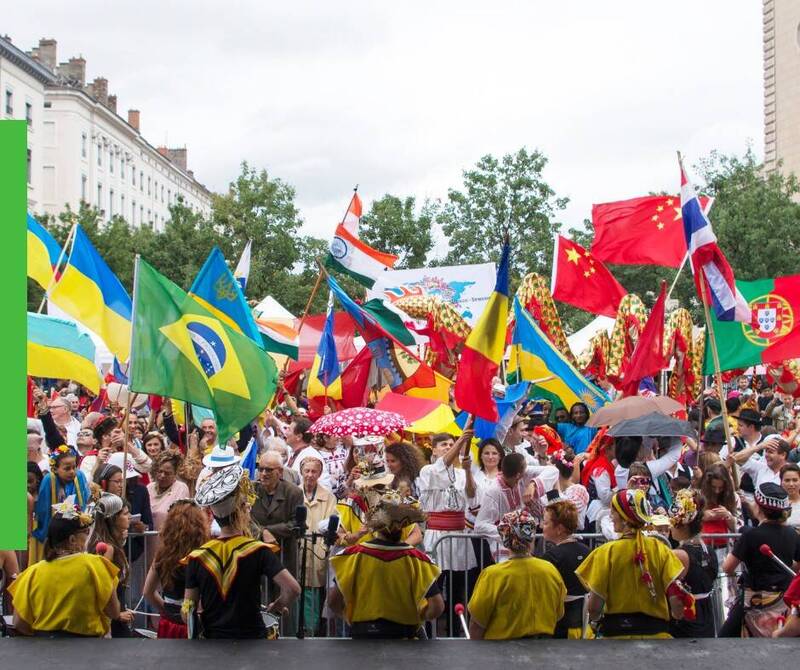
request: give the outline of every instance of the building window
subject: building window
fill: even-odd
[[[27,151],[27,183],[31,185],[32,173],[32,156],[31,151],[29,148]]]
[[[111,146],[109,146],[109,170],[112,175],[114,172],[113,150]]]
[[[161,189],[161,195],[160,193],[161,199],[162,204],[164,201],[164,187],[162,184]]]
[[[135,226],[136,218],[136,200],[132,201],[131,218],[131,224]]]
[[[147,211],[147,220],[151,227],[152,227],[152,222],[151,211],[149,208]]]
[[[140,206],[139,210],[140,218],[139,217],[140,226],[144,221],[144,211],[143,206]]]
[[[87,198],[87,184],[88,182],[86,174],[82,174],[81,179],[81,200],[85,202]]]
[[[139,173],[140,185],[140,191],[143,191],[144,187],[144,182],[143,171],[140,171]]]
[[[97,208],[98,210],[102,210],[102,185],[98,183],[97,190]]]
[[[81,157],[85,159],[87,156],[87,136],[85,132],[81,134]]]
[[[5,113],[9,116],[13,116],[13,93],[10,89],[6,89],[5,94]]]
[[[172,194],[171,189],[168,189],[167,194],[167,204],[170,205],[172,204]]]
[[[102,147],[101,143],[98,142],[97,147],[97,164],[98,166],[102,166]]]
[[[125,217],[125,195],[123,194],[121,195],[120,196],[120,216]]]
[[[131,172],[132,178],[132,185],[135,186],[136,184],[136,171],[135,166],[132,166]]]
[[[31,103],[27,102],[25,103],[26,121],[28,126],[32,126],[32,111],[33,107]]]
[[[108,218],[110,219],[114,216],[114,190],[110,189],[109,193],[109,197]]]
[[[121,179],[125,179],[125,162],[123,157],[121,157],[120,160],[120,177]]]
[[[147,181],[147,194],[150,195],[151,195],[151,177],[148,176]]]

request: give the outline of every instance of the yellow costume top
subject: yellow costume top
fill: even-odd
[[[36,631],[63,631],[79,635],[101,637],[108,633],[111,621],[103,612],[118,584],[118,568],[103,556],[79,553],[48,561],[40,561],[23,571],[8,588],[19,616]]]
[[[640,613],[668,621],[670,613],[666,591],[669,586],[683,572],[683,564],[660,539],[645,535],[642,539],[647,558],[648,568],[653,580],[655,599],[651,595],[634,560],[636,552],[636,541],[632,538],[624,538],[604,544],[592,551],[577,569],[576,574],[587,590],[594,592],[605,601],[604,614],[627,614]]]
[[[533,557],[512,559],[486,568],[480,575],[468,607],[470,616],[485,629],[484,639],[513,639],[538,635],[552,635],[557,622],[564,615],[564,599],[566,595],[566,588],[558,571],[552,563]]]
[[[356,502],[352,500],[348,500],[337,503],[336,508],[336,513],[339,517],[340,521],[340,526],[348,533],[357,533],[365,524],[364,519],[366,515],[358,506]],[[401,535],[401,541],[405,542],[417,526],[417,524],[411,524],[402,528]],[[360,538],[357,544],[361,544],[373,541],[375,537],[374,533],[369,532]]]
[[[372,621],[382,619],[405,625],[422,625],[420,611],[426,603],[425,596],[440,574],[440,569],[433,564],[427,555],[405,544],[393,544],[377,541],[351,545],[341,554],[330,559],[338,587],[344,597],[346,618],[349,623]]]

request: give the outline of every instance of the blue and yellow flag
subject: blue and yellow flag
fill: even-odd
[[[93,246],[81,227],[77,225],[70,255],[61,278],[51,292],[49,298],[64,311],[98,335],[120,361],[127,361],[130,353],[131,333],[131,299],[124,287]]]
[[[308,398],[323,397],[339,400],[342,398],[342,388],[339,364],[334,335],[333,292],[329,296],[327,315],[325,324],[310,373],[307,394]]]
[[[454,391],[454,399],[459,408],[471,414],[491,422],[496,422],[499,418],[492,394],[492,381],[498,374],[499,366],[506,348],[507,321],[509,308],[509,269],[510,247],[506,241],[503,248],[500,263],[497,271],[495,288],[476,325],[471,332],[464,345],[459,362]]]
[[[605,393],[591,383],[570,363],[541,330],[532,317],[515,298],[514,303],[515,327],[513,334],[508,374],[512,379],[517,372],[519,381],[534,381],[538,387],[558,395],[565,407],[570,407],[576,402],[584,402],[592,413],[610,401]]]
[[[81,333],[75,323],[44,315],[29,312],[27,316],[27,372],[30,376],[73,380],[85,386],[95,394],[99,393],[100,379],[95,362],[95,346],[87,332]]]
[[[27,275],[33,279],[45,290],[49,289],[52,281],[55,269],[62,251],[60,246],[50,234],[31,214],[27,214]]]
[[[247,304],[240,285],[229,269],[219,248],[215,245],[189,290],[189,294],[211,313],[230,327],[248,337],[263,347],[263,343],[250,309]]]

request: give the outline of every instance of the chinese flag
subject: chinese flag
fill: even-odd
[[[620,302],[627,292],[606,267],[589,252],[574,242],[559,235],[556,239],[556,247],[553,262],[552,292],[553,298],[595,314],[615,317]]]
[[[676,268],[680,267],[687,251],[679,196],[648,196],[628,200],[592,205],[592,219],[595,233],[591,251],[596,259],[608,263],[654,265]],[[700,201],[702,207],[707,212],[713,200],[703,196]]]
[[[647,377],[656,375],[667,366],[663,352],[666,287],[666,283],[662,282],[661,291],[647,322],[638,340],[629,364],[624,372],[623,383],[623,391],[625,396],[637,395],[640,381]]]

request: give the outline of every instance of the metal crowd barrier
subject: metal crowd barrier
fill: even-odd
[[[429,555],[438,564],[452,565],[459,562],[464,565],[470,553],[475,557],[476,567],[468,569],[444,571],[442,589],[447,605],[444,613],[439,619],[426,625],[428,637],[451,638],[464,636],[453,608],[456,603],[468,604],[480,572],[497,561],[503,550],[499,543],[478,535],[463,533],[453,533],[440,536]],[[137,614],[134,628],[156,630],[158,613],[144,598],[143,591],[146,575],[155,555],[158,532],[148,531],[144,533],[130,533],[128,545],[129,575],[123,604]],[[721,572],[722,562],[738,537],[738,533],[702,535],[709,550],[716,553],[720,568],[711,596],[714,615],[715,631],[719,631],[725,619],[728,605],[736,595],[736,579]],[[279,557],[282,563],[300,581],[299,571],[302,558],[302,538],[283,541]],[[280,633],[281,637],[294,637],[297,633],[299,610],[305,604],[305,592],[293,607],[289,615],[281,618]],[[324,630],[324,637],[348,637],[348,629],[343,621],[324,617],[327,624]],[[608,541],[601,533],[575,535],[592,549]],[[264,579],[262,585],[262,604],[267,605],[278,596],[275,585]],[[285,542],[298,542],[298,549],[294,553],[295,561],[293,565],[286,565]],[[546,550],[544,539],[538,535],[532,555],[541,556]],[[332,584],[328,556],[324,559],[326,571],[326,585]],[[314,638],[318,631],[307,628],[305,637]]]

